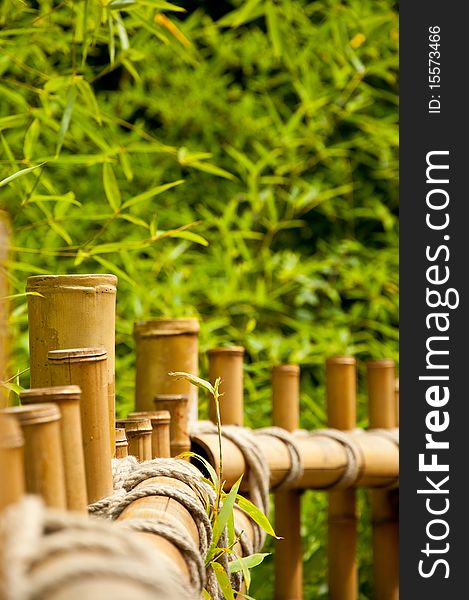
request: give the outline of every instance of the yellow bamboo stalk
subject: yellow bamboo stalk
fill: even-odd
[[[61,414],[60,424],[61,436],[61,445],[64,464],[67,509],[87,514],[87,497],[85,467],[80,412],[80,406],[81,390],[77,385],[30,389],[21,391],[20,398],[23,405],[31,405],[51,402],[57,405]]]
[[[152,458],[167,458],[171,456],[170,439],[170,426],[171,416],[169,411],[165,410],[161,410],[159,411],[146,411],[129,413],[129,418],[146,418],[150,419],[152,428]]]
[[[175,319],[161,318],[136,323],[134,329],[136,348],[136,411],[154,411],[153,400],[156,395],[183,395],[188,397],[189,421],[197,421],[197,388],[185,380],[168,376],[168,372],[182,371],[198,375],[198,342],[199,322],[196,318]]]
[[[112,456],[110,440],[111,436],[108,424],[108,387],[107,354],[103,348],[81,348],[73,349],[52,350],[48,353],[50,377],[52,385],[60,386],[67,385],[77,385],[82,389],[80,408],[88,499],[88,503],[92,503],[111,494],[113,489],[111,460]]]
[[[275,600],[303,600],[303,568],[301,534],[301,493],[296,490],[275,492],[275,531],[282,539],[275,542],[274,564],[275,578]],[[300,368],[296,365],[279,365],[272,369],[273,424],[291,432],[299,428],[299,386]]]
[[[170,451],[172,458],[180,454],[190,451],[191,447],[189,432],[188,403],[188,397],[183,395],[164,395],[160,394],[155,396],[154,401],[154,406],[157,411],[168,411],[170,414]]]
[[[107,353],[108,417],[108,427],[110,435],[111,452],[114,452],[115,386],[115,318],[117,278],[113,275],[84,274],[86,275],[50,275],[29,277],[27,283],[27,291],[39,293],[28,297],[28,311],[30,348],[31,388],[53,386],[49,373],[48,351],[69,348],[89,348],[104,347]]]
[[[356,600],[358,591],[357,562],[356,554],[357,548],[357,530],[356,497],[355,489],[334,490],[329,493],[328,516],[328,569],[329,599],[334,600]],[[351,357],[335,357],[327,360],[326,365],[326,383],[328,418],[328,427],[344,430],[352,430],[356,425],[356,360]]]
[[[210,349],[208,352],[209,366],[209,379],[212,385],[219,376],[222,380],[219,390],[223,395],[220,401],[220,414],[222,424],[239,425],[243,425],[244,420],[243,407],[243,358],[245,350],[242,347],[235,346],[231,347]],[[209,412],[209,417],[212,422],[217,423],[215,402],[210,397]]]
[[[24,493],[25,489],[25,479],[23,461],[23,445],[24,443],[22,431],[16,419],[12,416],[0,412],[0,476],[1,480],[0,491],[0,513],[8,506],[18,501]]]
[[[152,428],[150,419],[145,418],[131,417],[133,418],[124,419],[116,421],[116,428],[124,428],[128,442],[128,453],[141,461],[151,460],[152,456]]]
[[[27,493],[41,495],[46,505],[54,508],[65,509],[66,503],[65,482],[59,421],[61,417],[59,408],[54,404],[45,403],[26,406],[4,408],[5,413],[15,417],[22,430],[24,441],[24,462],[26,489]]]
[[[399,600],[399,535],[397,490],[371,490],[370,495],[371,500],[373,531],[373,555],[374,597],[380,600]],[[369,407],[369,422],[371,428],[393,428],[397,426],[397,420],[395,394],[395,368],[394,361],[388,359],[367,362],[367,375]]]
[[[127,440],[125,428],[116,428],[115,432],[116,446],[115,456],[117,459],[124,458],[128,456],[128,440]]]

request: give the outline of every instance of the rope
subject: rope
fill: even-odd
[[[156,459],[139,464],[133,457],[113,460],[114,494],[90,506],[88,511],[114,521],[134,501],[144,497],[157,496],[174,499],[188,511],[197,527],[199,542],[198,548],[187,536],[187,532],[176,523],[172,524],[155,519],[132,519],[124,521],[126,527],[159,535],[176,546],[183,556],[188,569],[195,596],[199,597],[204,586],[214,600],[224,597],[212,568],[205,568],[205,562],[212,540],[212,528],[208,513],[207,506],[215,502],[215,492],[202,478],[198,469],[186,461],[174,459]],[[195,496],[184,490],[159,482],[148,482],[145,486],[137,487],[143,482],[156,477],[174,479],[188,485],[195,494]],[[240,590],[242,579],[241,573],[235,573],[231,579],[234,589]],[[225,553],[218,560],[229,574],[229,561],[234,559]],[[217,544],[222,548],[228,545],[225,531]]]
[[[3,550],[0,556],[0,566],[3,587],[0,591],[0,596],[5,600],[46,600],[57,590],[65,597],[75,582],[91,581],[106,578],[126,583],[131,586],[132,597],[141,600],[194,600],[194,591],[185,586],[179,574],[172,565],[144,541],[126,535],[124,528],[117,525],[86,518],[78,514],[67,513],[46,509],[38,497],[27,496],[20,502],[6,509],[0,518],[0,532]],[[111,600],[104,596],[99,596],[104,600]]]
[[[266,427],[255,431],[255,435],[269,435],[278,439],[284,443],[288,449],[290,461],[290,469],[287,475],[281,483],[275,488],[278,490],[285,488],[291,487],[291,485],[302,477],[303,473],[303,468],[300,451],[296,442],[294,435],[287,431],[279,427]]]
[[[336,482],[324,489],[342,489],[352,487],[357,481],[361,474],[364,462],[362,451],[350,435],[350,432],[346,432],[334,429],[319,429],[311,432],[307,432],[310,437],[325,437],[340,443],[344,447],[347,457],[347,461],[345,470],[341,477]]]

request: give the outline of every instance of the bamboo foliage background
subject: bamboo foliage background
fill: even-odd
[[[397,359],[397,202],[397,102],[398,32],[396,3],[389,0],[258,0],[213,2],[142,0],[27,1],[3,0],[0,4],[0,202],[11,214],[14,236],[11,272],[12,294],[23,294],[27,276],[40,273],[109,272],[119,276],[117,335],[117,398],[122,416],[130,409],[133,399],[133,320],[157,316],[198,316],[202,319],[201,350],[228,342],[247,347],[246,394],[247,425],[268,425],[270,418],[269,366],[280,361],[300,362],[302,369],[302,426],[315,427],[325,424],[323,362],[332,353],[354,353],[360,361],[387,356]],[[307,597],[324,597],[324,513],[321,495],[308,494],[303,504]],[[12,299],[13,374],[27,369],[26,297]],[[272,597],[267,584],[271,562],[268,558],[258,569],[252,594],[260,600]],[[369,598],[368,551],[363,543],[362,595]],[[364,425],[364,394],[360,394],[359,425]],[[27,371],[16,380],[25,387],[28,383]]]

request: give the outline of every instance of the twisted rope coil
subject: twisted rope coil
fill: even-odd
[[[5,600],[48,600],[55,593],[72,595],[74,583],[110,578],[131,585],[133,599],[138,600],[194,600],[193,591],[186,586],[175,569],[145,542],[126,535],[123,527],[93,519],[86,519],[79,514],[61,512],[45,508],[41,500],[37,497],[27,496],[20,502],[8,508],[2,515],[0,521],[0,534],[3,551],[0,557],[0,569],[2,573],[0,597]],[[109,596],[100,595],[100,600],[112,600]]]
[[[150,496],[162,496],[176,500],[190,513],[197,527],[199,540],[199,548],[187,537],[187,533],[179,524],[146,519],[131,519],[125,522],[127,527],[160,535],[177,547],[183,556],[189,571],[191,582],[194,589],[194,597],[199,597],[204,586],[214,599],[223,597],[212,568],[205,568],[205,560],[212,541],[212,528],[207,511],[208,503],[213,504],[215,497],[215,491],[203,481],[198,470],[186,461],[171,459],[156,459],[139,464],[133,457],[113,460],[114,485],[115,491],[113,495],[90,506],[89,511],[109,519],[117,519],[127,506],[138,499]],[[166,477],[175,479],[189,486],[196,496],[184,490],[160,483],[150,483],[137,488],[140,483],[155,477]],[[232,575],[231,580],[234,589],[240,590],[242,577],[240,572]],[[223,554],[219,560],[228,574],[229,568],[227,554]],[[227,547],[226,531],[221,536],[218,546]]]

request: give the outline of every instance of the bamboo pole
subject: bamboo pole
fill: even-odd
[[[150,419],[152,428],[152,458],[168,458],[171,456],[170,441],[170,426],[171,416],[169,411],[165,410],[158,411],[151,411],[135,412],[129,413],[129,418],[146,418]]]
[[[357,560],[356,556],[357,546],[357,532],[356,493],[354,488],[342,490],[333,490],[329,493],[328,516],[328,569],[329,599],[334,600],[356,600],[358,591]],[[326,384],[328,419],[328,426],[341,430],[353,430],[356,425],[356,360],[351,357],[335,357],[326,360]]]
[[[374,597],[380,600],[399,600],[399,543],[397,490],[370,490],[371,501],[373,532],[373,555]],[[367,375],[369,406],[369,422],[371,428],[393,428],[397,426],[397,420],[395,396],[395,374],[394,361],[387,359],[367,362]]]
[[[0,513],[8,506],[15,503],[23,496],[25,489],[25,481],[23,461],[23,445],[24,443],[22,431],[16,419],[12,416],[0,412],[0,478],[1,482],[0,489]]]
[[[150,419],[145,418],[131,417],[133,418],[124,419],[116,421],[116,428],[124,428],[128,442],[128,454],[134,456],[141,462],[151,460],[152,456],[152,427]]]
[[[128,440],[127,440],[125,428],[116,428],[115,433],[116,445],[115,456],[117,459],[124,458],[128,456]]]
[[[275,532],[284,539],[275,541],[274,565],[275,575],[275,600],[303,600],[303,568],[301,534],[301,493],[297,490],[275,492]],[[272,373],[273,424],[292,432],[299,428],[299,384],[300,370],[298,365],[281,365],[273,367]]]
[[[222,424],[231,425],[243,425],[244,420],[243,407],[243,364],[244,348],[236,346],[222,348],[216,348],[208,351],[209,365],[209,379],[212,385],[219,376],[222,380],[219,390],[223,395],[220,400],[220,414]],[[212,422],[217,423],[216,408],[213,399],[210,397],[209,412],[209,417]]]
[[[78,385],[81,389],[81,396],[80,409],[86,477],[86,484],[89,504],[112,494],[113,488],[111,462],[112,454],[111,450],[110,431],[108,425],[108,386],[107,353],[103,348],[56,349],[48,353],[50,376],[52,385]]]
[[[191,445],[189,433],[188,412],[188,397],[181,395],[160,395],[155,395],[154,402],[154,406],[157,411],[168,411],[170,414],[170,451],[172,458],[180,454],[190,451]]]
[[[44,403],[26,406],[4,408],[5,413],[15,417],[22,430],[24,441],[24,462],[26,489],[27,493],[38,494],[42,497],[46,505],[55,508],[66,509],[66,501],[64,469],[62,454],[59,421],[61,417],[59,408],[54,404]]]
[[[161,318],[147,321],[137,322],[134,327],[134,334],[136,346],[136,411],[154,411],[153,402],[155,395],[183,395],[189,398],[189,422],[197,421],[197,388],[185,380],[169,377],[168,372],[182,371],[198,375],[198,342],[199,322],[196,318],[174,319]]]
[[[31,373],[31,387],[45,387],[53,385],[49,374],[48,351],[66,348],[77,348],[104,347],[107,353],[108,416],[111,450],[114,453],[115,385],[115,319],[117,278],[113,275],[87,274],[85,275],[58,275],[36,276],[28,278],[26,291],[40,293],[28,297],[28,307]]]
[[[5,381],[8,377],[8,357],[9,353],[8,334],[8,315],[9,311],[8,300],[9,290],[7,270],[8,251],[10,234],[9,218],[6,212],[0,210],[0,381]],[[0,386],[0,409],[8,405],[8,390]]]
[[[85,469],[80,412],[81,389],[77,386],[71,385],[59,387],[39,388],[24,390],[20,393],[20,399],[23,405],[31,405],[49,402],[58,405],[61,415],[60,423],[61,437],[61,445],[64,464],[65,482],[67,506],[69,510],[87,513],[87,498]]]
[[[335,440],[321,436],[310,437],[295,433],[295,438],[303,463],[304,475],[291,486],[296,489],[327,489],[339,481],[345,472],[347,464],[347,453],[342,444]],[[399,453],[395,444],[390,440],[371,432],[349,434],[360,450],[361,460],[359,467],[360,474],[357,480],[357,486],[371,488],[395,485],[399,474]],[[284,480],[290,469],[290,460],[288,451],[284,443],[268,434],[263,434],[257,436],[270,470],[270,483],[272,490]],[[248,491],[247,484],[249,469],[239,448],[227,438],[222,438],[223,472],[227,489],[231,487],[244,472],[241,491]],[[216,434],[192,434],[191,438],[193,451],[204,456],[216,470],[218,466],[218,439]]]

